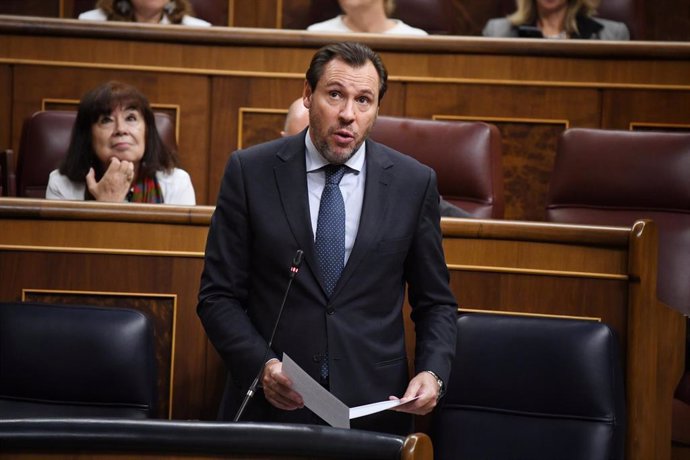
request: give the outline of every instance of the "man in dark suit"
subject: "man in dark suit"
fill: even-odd
[[[412,414],[426,414],[433,409],[448,377],[454,352],[456,303],[451,291],[441,243],[439,200],[434,171],[413,159],[367,139],[387,85],[387,73],[378,55],[362,44],[340,43],[324,47],[315,54],[306,75],[303,100],[310,113],[309,128],[298,134],[233,153],[227,165],[209,232],[197,311],[209,337],[228,367],[229,377],[219,417],[230,420],[263,362],[262,386],[243,413],[242,420],[300,423],[324,423],[303,406],[302,397],[293,390],[280,361],[283,351],[349,407],[396,397],[419,397],[393,411],[386,411],[352,421],[355,428],[404,434],[412,430]],[[415,374],[410,381],[404,341],[402,308],[406,285],[416,331]],[[292,287],[267,360],[263,359],[286,287],[290,264],[297,250],[304,251],[304,261]],[[342,174],[340,182],[331,183],[331,176]]]

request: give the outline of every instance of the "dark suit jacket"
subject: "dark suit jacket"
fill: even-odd
[[[366,185],[359,230],[353,250],[330,300],[325,294],[316,263],[308,201],[303,133],[233,153],[227,165],[208,237],[198,311],[208,335],[229,369],[229,381],[221,410],[221,418],[232,419],[238,403],[262,365],[267,344],[288,280],[289,266],[297,249],[304,250],[304,263],[294,281],[269,356],[281,358],[284,351],[318,381],[320,362],[327,348],[329,355],[330,391],[350,407],[403,395],[409,380],[404,341],[402,308],[406,282],[416,328],[416,370],[432,370],[447,382],[454,349],[456,303],[448,285],[448,276],[441,244],[439,201],[434,171],[413,159],[368,139],[366,155]],[[286,412],[271,407],[259,391],[248,407],[242,420],[321,423],[308,409]],[[353,421],[353,427],[406,434],[411,429],[411,416],[389,411]]]

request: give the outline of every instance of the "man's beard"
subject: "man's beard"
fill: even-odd
[[[329,145],[327,139],[332,137],[333,133],[339,130],[348,129],[345,127],[329,128],[326,138],[318,139],[313,143],[319,152],[330,164],[344,164],[357,152],[368,136],[371,129],[370,127],[360,141],[355,144],[352,148],[344,153],[337,153],[332,150]],[[357,133],[352,131],[353,138],[357,138]]]

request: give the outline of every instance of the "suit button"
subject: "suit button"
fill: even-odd
[[[313,356],[312,358],[315,363],[320,363],[322,359],[322,355],[319,353],[318,353],[314,355]]]
[[[326,311],[328,315],[333,315],[335,312],[335,308],[331,306],[328,306]]]

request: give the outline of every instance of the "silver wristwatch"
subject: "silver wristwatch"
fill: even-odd
[[[443,380],[434,372],[429,370],[424,371],[432,375],[436,381],[439,387],[439,391],[437,399],[437,401],[445,394],[445,390],[446,390]]]

